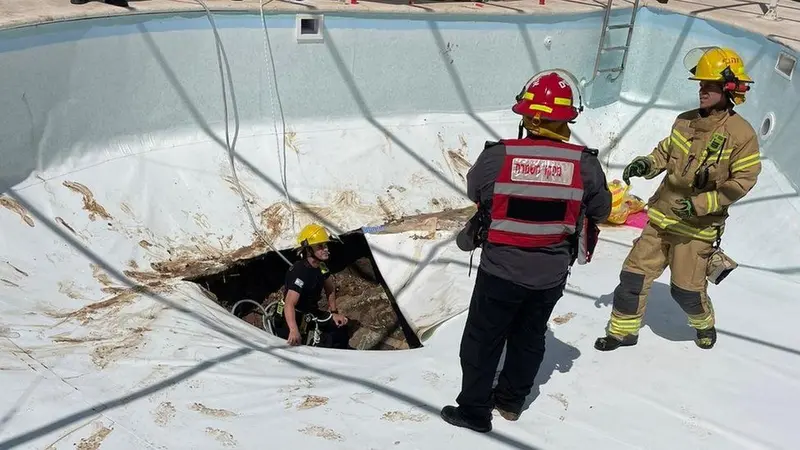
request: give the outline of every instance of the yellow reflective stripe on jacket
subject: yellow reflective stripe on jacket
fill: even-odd
[[[690,146],[687,138],[681,135],[677,130],[673,129],[670,138],[670,142],[673,144],[686,154],[689,154],[689,150]]]
[[[648,217],[652,223],[660,228],[682,235],[706,241],[715,241],[717,237],[717,232],[716,227],[709,227],[702,229],[690,226],[677,219],[668,217],[661,212],[651,206],[648,210]]]
[[[736,172],[741,171],[760,163],[760,154],[756,153],[743,158],[739,159],[735,161],[731,164],[731,172]]]
[[[734,149],[732,148],[727,148],[729,149],[724,149],[722,152],[722,156],[720,157],[720,161],[729,160]]]
[[[705,193],[707,204],[707,209],[708,213],[714,213],[720,209],[717,191],[710,191]]]

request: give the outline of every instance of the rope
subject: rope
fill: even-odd
[[[257,235],[291,267],[292,263],[279,251],[275,247],[272,243],[262,232],[257,225],[241,186],[236,169],[234,154],[234,150],[238,136],[239,128],[239,120],[232,80],[227,57],[211,12],[205,3],[201,0],[195,0],[195,2],[201,5],[205,10],[214,34],[221,80],[223,102],[224,108],[225,132],[226,147],[228,151],[230,163],[236,188],[239,193],[251,224]],[[223,64],[223,59],[226,67],[228,67],[228,82],[231,93],[231,101],[233,105],[234,115],[235,131],[233,141],[231,144],[229,125],[229,118]]]

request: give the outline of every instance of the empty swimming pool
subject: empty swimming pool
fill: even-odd
[[[756,34],[678,14],[641,8],[624,71],[618,75],[594,72],[603,14],[479,15],[320,14],[213,12],[220,47],[208,17],[197,11],[76,20],[0,31],[1,102],[0,301],[2,320],[0,448],[254,448],[277,444],[353,448],[792,448],[798,437],[792,414],[800,399],[800,340],[791,320],[800,312],[794,293],[800,268],[797,186],[800,168],[793,131],[800,123],[800,81],[791,73],[797,52]],[[452,402],[462,383],[457,350],[475,275],[468,276],[469,256],[452,243],[463,218],[452,212],[470,206],[463,179],[487,140],[516,137],[518,118],[510,110],[515,95],[532,74],[551,67],[567,68],[582,82],[585,110],[573,127],[573,141],[599,148],[609,181],[636,155],[647,154],[668,132],[677,113],[696,107],[697,90],[680,61],[689,49],[706,44],[736,48],[756,82],[740,112],[757,131],[764,167],[754,191],[733,207],[722,246],[741,265],[723,284],[709,288],[717,309],[719,341],[711,352],[695,348],[692,331],[669,293],[669,272],[655,282],[639,346],[604,355],[591,346],[604,330],[622,262],[639,229],[607,226],[592,264],[576,267],[551,320],[546,355],[528,409],[517,423],[495,418],[493,432],[483,435],[452,427],[438,419],[439,408]],[[201,286],[185,279],[224,270],[238,261],[294,246],[296,233],[309,222],[323,223],[338,234],[364,229],[374,260],[421,347],[397,352],[340,351],[305,347],[294,348],[230,314]],[[660,180],[636,179],[632,193],[647,198]],[[609,32],[607,46],[623,45],[627,31]],[[612,11],[611,23],[628,23],[629,8]],[[621,53],[602,56],[601,67],[619,65]],[[385,223],[406,223],[390,232],[369,233]]]

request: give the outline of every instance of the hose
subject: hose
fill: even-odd
[[[225,140],[235,185],[239,193],[247,215],[254,230],[264,243],[274,251],[285,261],[287,265],[292,266],[292,264],[281,252],[277,250],[273,244],[262,232],[257,225],[241,186],[236,169],[234,154],[234,149],[238,138],[239,126],[239,119],[234,90],[227,57],[211,12],[205,3],[201,0],[194,0],[205,9],[207,17],[214,33],[216,47],[221,80],[225,126]],[[231,93],[231,101],[233,105],[234,115],[235,131],[232,144],[230,138],[229,119],[223,63],[224,58],[224,64],[228,69],[228,82]]]
[[[275,334],[270,322],[268,320],[266,309],[259,303],[253,300],[249,299],[242,299],[235,303],[231,308],[231,314],[236,316],[235,311],[237,307],[241,304],[246,303],[250,303],[254,305],[261,310],[263,314],[262,318],[262,322],[263,328],[269,332],[274,335]]]
[[[275,96],[272,95],[272,86],[269,87],[268,92],[273,120],[273,128],[275,133],[276,147],[278,150],[278,159],[281,166],[281,183],[284,190],[285,198],[291,214],[292,223],[292,227],[295,233],[297,232],[295,217],[295,210],[294,205],[289,195],[288,190],[286,138],[286,124],[278,87],[276,70],[264,12],[264,6],[274,0],[261,0],[260,7],[260,15],[264,34],[265,58],[268,57],[267,72],[267,79],[270,79],[270,70],[275,90]],[[275,99],[277,101],[281,124],[281,132],[282,140],[278,138],[279,132],[276,124],[277,118],[275,112]]]

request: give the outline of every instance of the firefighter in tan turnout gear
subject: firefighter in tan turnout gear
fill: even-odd
[[[646,305],[646,299],[652,283],[669,265],[671,274],[670,293],[688,317],[689,325],[696,329],[696,345],[709,350],[716,342],[715,315],[707,290],[708,281],[718,284],[737,265],[718,248],[729,206],[746,195],[753,187],[761,170],[758,142],[753,127],[732,108],[744,102],[752,80],[747,74],[740,56],[730,49],[714,47],[692,49],[683,60],[691,75],[690,80],[699,81],[699,108],[680,114],[672,126],[669,136],[663,139],[649,155],[636,157],[624,170],[623,179],[628,184],[630,177],[653,178],[665,172],[664,179],[648,202],[649,223],[636,240],[622,267],[619,284],[614,291],[612,312],[605,336],[596,340],[595,349],[606,351],[636,344]]]

